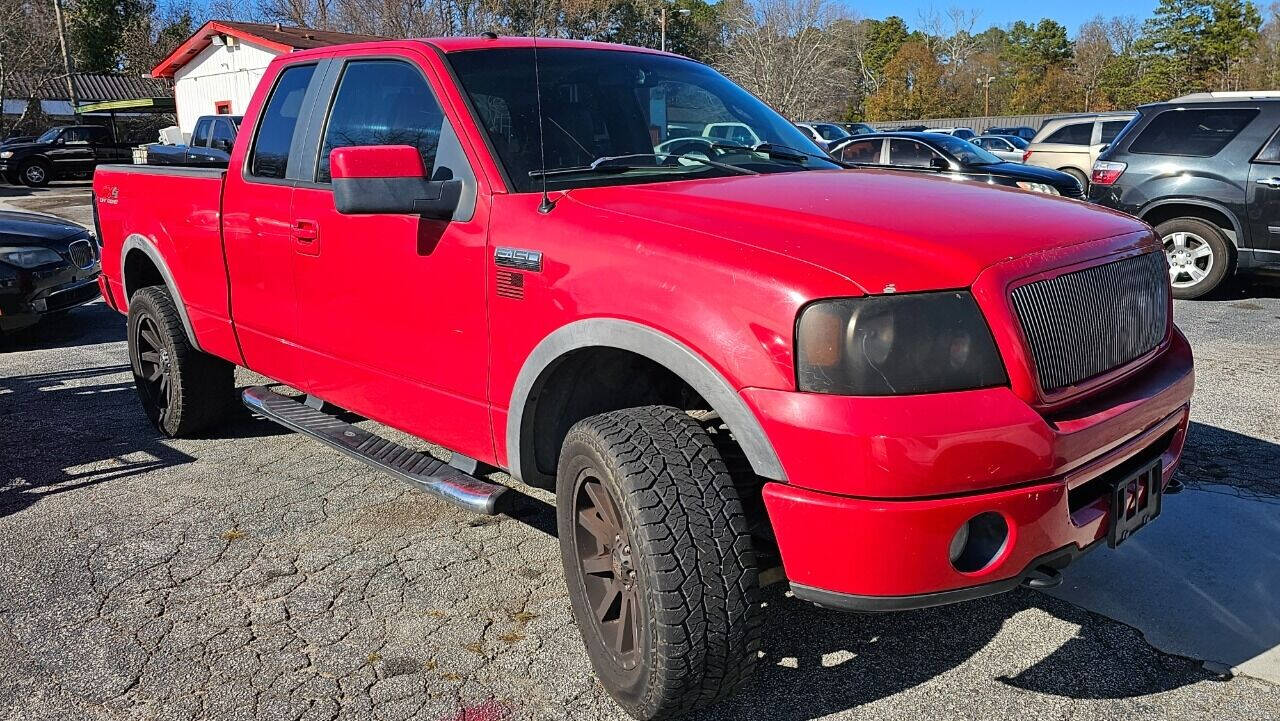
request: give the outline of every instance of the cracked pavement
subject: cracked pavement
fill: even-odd
[[[138,407],[127,366],[123,319],[98,302],[0,346],[0,715],[0,719],[419,719],[426,721],[625,718],[592,676],[565,596],[549,494],[527,489],[516,516],[474,517],[245,411],[208,439],[160,440]],[[1196,660],[1160,653],[1131,627],[1027,589],[952,607],[886,615],[842,615],[799,602],[777,585],[768,588],[762,670],[742,692],[697,718],[729,719],[1280,719],[1280,686],[1208,671]],[[1178,304],[1176,319],[1194,341],[1199,365],[1193,430],[1182,480],[1226,486],[1246,496],[1280,497],[1280,377],[1280,285],[1248,285],[1235,300]],[[242,370],[236,378],[241,387],[262,381]]]

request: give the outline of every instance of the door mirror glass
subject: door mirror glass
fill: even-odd
[[[426,218],[445,220],[452,218],[461,197],[462,181],[452,179],[428,180],[422,157],[416,147],[407,145],[371,145],[334,148],[329,157],[335,207],[341,214],[415,214]]]

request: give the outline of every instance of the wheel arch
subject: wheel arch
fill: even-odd
[[[136,289],[155,284],[147,280],[153,281],[156,275],[172,296],[185,332],[194,349],[201,350],[192,326],[180,291],[162,255],[156,248],[154,243],[144,235],[134,233],[126,237],[122,245],[120,253],[121,262],[120,273],[126,305]],[[146,267],[153,269],[155,276],[150,276],[139,270]],[[140,264],[149,263],[149,266]]]
[[[1169,198],[1152,202],[1139,210],[1138,217],[1152,226],[1180,217],[1193,217],[1211,223],[1223,229],[1234,247],[1238,250],[1242,245],[1244,235],[1243,228],[1237,216],[1223,204],[1210,200],[1198,198]]]
[[[659,331],[634,322],[610,318],[595,318],[576,321],[553,331],[537,345],[525,361],[513,387],[505,431],[508,470],[514,477],[532,485],[547,482],[546,474],[538,469],[534,454],[532,422],[543,385],[551,376],[559,363],[576,352],[591,348],[616,349],[640,356],[668,371],[697,393],[725,422],[756,474],[774,480],[786,480],[778,457],[756,417],[731,384],[700,355],[679,341]]]

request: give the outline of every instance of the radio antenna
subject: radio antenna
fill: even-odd
[[[538,54],[538,47],[537,38],[533,38],[533,51],[534,61],[536,109],[538,117],[539,144],[541,171],[541,202],[538,207],[538,212],[544,214],[549,213],[555,206],[548,195],[547,182],[544,126]]]

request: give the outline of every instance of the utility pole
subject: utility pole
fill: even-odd
[[[985,80],[981,79],[976,80],[978,84],[984,86],[984,116],[990,116],[990,95],[989,91],[990,85],[996,78],[993,76],[987,76]]]
[[[660,6],[660,50],[664,52],[666,51],[667,9],[669,0],[664,0]],[[687,16],[691,14],[691,9],[677,9],[676,14],[683,16]]]
[[[55,14],[64,68],[64,77],[73,115],[78,115],[78,101],[75,91],[73,76],[73,66],[70,58],[66,36],[65,24],[63,16],[61,0],[53,0]]]

